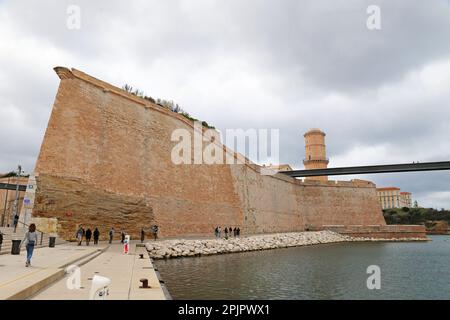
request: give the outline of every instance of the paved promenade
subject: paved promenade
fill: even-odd
[[[77,246],[69,244],[67,245],[58,245],[54,248],[39,248],[35,249],[31,267],[25,267],[26,248],[22,248],[20,255],[14,255],[8,254],[0,255],[0,300],[9,299],[25,299],[43,287],[64,276],[66,267],[75,261],[81,261],[100,254],[102,249],[106,249],[106,246]]]
[[[111,279],[108,299],[144,299],[148,300],[155,299],[166,299],[145,247],[136,247],[135,243],[130,244],[130,251],[128,255],[123,253],[123,245],[116,243],[109,245],[105,242],[101,242],[98,246],[79,246],[71,244],[58,245],[54,248],[41,248],[35,249],[31,267],[25,267],[25,258],[26,250],[22,249],[20,255],[0,254],[0,300],[11,299],[64,300],[88,300],[92,277],[97,274]],[[70,265],[76,265],[80,267],[81,275],[81,288],[70,290],[66,284],[67,279],[66,268]],[[149,288],[140,288],[141,284],[140,279],[148,279]],[[144,258],[139,258],[141,253]]]
[[[81,289],[68,289],[66,283],[68,276],[66,276],[32,298],[36,300],[83,300],[88,299],[91,286],[92,276],[97,275],[106,277],[112,280],[109,290],[108,300],[164,300],[165,296],[148,255],[144,247],[136,247],[135,244],[130,245],[130,251],[128,255],[123,253],[123,245],[119,244],[112,244],[106,251],[96,258],[87,263],[81,267]],[[148,279],[149,288],[140,288],[142,278]],[[141,260],[139,254],[144,254]]]

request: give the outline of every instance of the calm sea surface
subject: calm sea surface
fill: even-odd
[[[430,236],[433,241],[425,242],[393,243],[395,242],[323,244],[312,246],[210,256],[161,260],[155,262],[173,299],[450,299],[450,236]],[[368,265],[378,265],[381,270],[381,290],[368,290],[366,283],[369,276],[366,272]]]

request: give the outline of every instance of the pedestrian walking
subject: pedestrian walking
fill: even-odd
[[[83,228],[81,227],[83,226],[80,226],[76,234],[76,238],[78,242],[79,247],[81,245],[84,232]]]
[[[16,213],[13,220],[14,232],[15,234],[19,220],[19,215]]]
[[[98,243],[100,233],[97,227],[96,227],[93,233],[94,241],[94,245],[97,245]]]
[[[237,237],[240,237],[240,229],[238,226],[236,231]]]
[[[220,240],[221,237],[221,228],[219,225],[218,230],[218,236]]]
[[[236,227],[234,227],[233,232],[233,236],[235,239],[237,235],[237,231]]]
[[[123,245],[125,238],[125,232],[123,231],[121,231],[121,242]]]
[[[228,229],[226,226],[224,231],[225,233],[225,239],[228,239]]]
[[[218,238],[219,234],[218,227],[216,227],[214,231],[215,235],[215,238]]]
[[[143,243],[145,239],[145,233],[144,228],[141,228],[141,243]]]
[[[89,227],[86,231],[85,236],[86,241],[86,245],[89,246],[90,240],[91,242],[92,232],[90,228]]]
[[[3,234],[0,230],[0,252],[1,250],[1,249],[3,241]]]
[[[26,258],[26,262],[25,266],[27,267],[31,266],[31,261],[35,245],[37,244],[38,238],[36,230],[36,226],[33,222],[29,227],[28,231],[27,231],[23,240],[20,245],[21,247],[23,243],[26,243],[26,249],[27,253]]]
[[[112,227],[109,232],[109,244],[111,244],[113,239],[114,233],[114,228]]]
[[[152,234],[154,238],[155,242],[157,239],[158,227],[157,225],[153,225],[151,228],[152,230]]]

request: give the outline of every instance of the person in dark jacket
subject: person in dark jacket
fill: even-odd
[[[236,227],[234,227],[233,231],[233,235],[235,239],[237,235],[237,231]]]
[[[224,231],[225,233],[225,239],[228,239],[228,229],[226,226]]]
[[[141,228],[141,243],[143,243],[145,239],[145,233],[144,228]]]
[[[113,239],[114,233],[115,232],[114,227],[112,227],[109,232],[109,244],[111,244]]]
[[[125,238],[125,233],[123,230],[121,233],[121,242],[123,245]]]
[[[151,228],[152,232],[152,234],[154,238],[155,242],[157,240],[158,228],[158,226],[157,225],[153,225]]]
[[[238,226],[236,231],[237,237],[240,237],[240,229]]]
[[[16,213],[13,220],[14,232],[15,234],[17,227],[19,220],[19,215],[17,214]]]
[[[214,231],[215,235],[215,238],[219,238],[219,230],[217,226]]]
[[[3,240],[3,234],[0,230],[0,251],[2,246]]]
[[[86,244],[88,247],[91,240],[92,232],[90,228],[88,228],[85,233],[86,243]]]
[[[98,243],[100,233],[98,229],[99,228],[95,228],[95,229],[93,233],[94,241],[94,245],[97,245]]]

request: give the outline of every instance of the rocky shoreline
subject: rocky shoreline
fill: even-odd
[[[182,257],[188,257],[229,253],[263,250],[319,244],[362,241],[395,241],[397,240],[387,239],[365,238],[354,238],[330,231],[316,231],[314,232],[300,232],[254,235],[239,238],[221,239],[188,240],[184,239],[168,240],[147,243],[146,248],[151,258],[156,259],[162,259]],[[411,239],[401,239],[397,241],[415,241],[424,239],[409,238]]]

